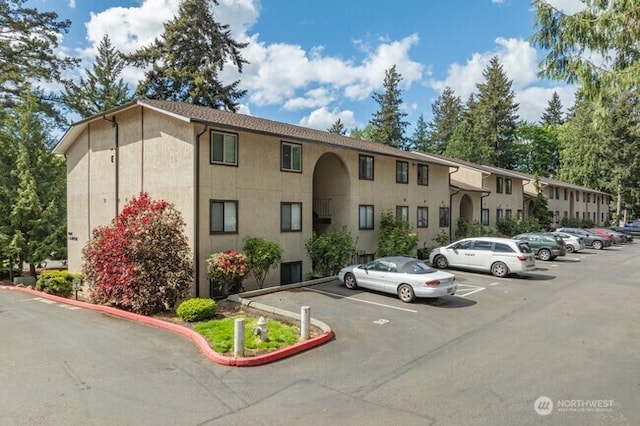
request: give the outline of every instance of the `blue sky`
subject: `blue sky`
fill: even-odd
[[[476,90],[475,84],[483,81],[482,72],[492,56],[498,56],[508,77],[512,81],[521,119],[537,121],[554,91],[558,92],[566,109],[571,106],[576,88],[560,82],[539,80],[536,69],[543,56],[528,40],[534,32],[534,13],[528,0],[323,0],[220,0],[214,12],[220,22],[230,24],[235,39],[250,43],[243,53],[250,63],[240,76],[231,68],[220,75],[228,82],[239,78],[248,95],[241,100],[241,112],[261,117],[325,130],[339,117],[348,129],[365,126],[378,107],[371,94],[381,92],[385,70],[395,65],[403,80],[401,85],[403,106],[412,128],[421,113],[427,121],[432,117],[431,105],[445,87],[450,86],[464,100]],[[71,32],[62,39],[62,49],[68,54],[83,58],[83,68],[90,68],[99,41],[106,32],[118,49],[127,52],[148,44],[162,31],[162,23],[174,17],[180,0],[30,0],[29,4],[43,11],[56,11],[60,17],[72,20]],[[548,0],[568,13],[579,9],[580,0]],[[140,70],[126,69],[124,78],[133,87],[141,76]]]

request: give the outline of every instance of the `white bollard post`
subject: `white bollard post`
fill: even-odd
[[[310,306],[302,306],[301,311],[301,339],[306,340],[310,338]]]
[[[242,318],[236,318],[234,324],[234,354],[236,357],[240,357],[244,356],[245,341],[244,330],[245,320]]]

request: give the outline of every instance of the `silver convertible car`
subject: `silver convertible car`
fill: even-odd
[[[397,295],[401,301],[408,303],[414,301],[416,297],[433,298],[455,294],[456,289],[455,276],[447,272],[437,270],[427,265],[422,261],[411,257],[396,256],[392,257],[385,257],[376,259],[366,264],[354,265],[343,268],[338,275],[339,280],[344,283],[347,288],[354,289],[360,287]]]

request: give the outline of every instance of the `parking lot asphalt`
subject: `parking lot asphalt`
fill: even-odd
[[[600,251],[588,250],[549,262],[536,262],[540,269],[526,276],[499,279],[489,275],[453,270],[460,288],[457,295],[405,304],[392,295],[347,289],[336,280],[250,297],[250,301],[293,312],[309,305],[312,316],[330,325],[336,338],[323,345],[272,364],[245,370],[208,363],[188,341],[160,330],[86,312],[61,309],[28,299],[15,299],[0,293],[1,363],[3,385],[0,389],[0,424],[115,424],[171,424],[202,425],[255,423],[263,425],[314,424],[384,425],[391,424],[475,424],[640,425],[640,383],[636,358],[640,350],[640,318],[637,307],[640,296],[640,243]],[[534,407],[540,397],[549,398],[556,408],[542,416]],[[597,411],[593,405],[611,404]]]

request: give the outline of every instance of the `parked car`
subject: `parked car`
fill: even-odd
[[[585,249],[585,243],[583,237],[563,232],[556,232],[551,233],[560,237],[565,241],[566,251],[569,253],[575,253]]]
[[[416,297],[433,298],[449,295],[454,295],[456,291],[455,276],[450,273],[432,268],[420,260],[414,258],[401,256],[379,258],[365,264],[348,266],[340,270],[338,278],[348,289],[355,289],[360,287],[397,295],[402,302],[413,302]]]
[[[625,227],[617,226],[610,226],[609,229],[613,231],[619,232],[625,236],[626,242],[632,242],[633,240],[633,236],[630,229]]]
[[[489,272],[498,277],[504,277],[512,273],[519,274],[534,270],[535,266],[534,253],[527,243],[519,240],[493,237],[477,237],[463,239],[443,247],[436,248],[430,254],[429,259],[431,264],[440,269],[451,267]]]
[[[556,230],[558,232],[563,232],[568,233],[574,235],[583,237],[586,246],[591,247],[597,250],[600,250],[606,247],[610,247],[612,244],[612,240],[608,238],[604,237],[598,236],[591,232],[581,228],[573,228],[563,227]]]
[[[537,258],[544,261],[554,260],[559,256],[566,256],[566,245],[562,238],[554,236],[553,234],[548,234],[536,232],[530,232],[517,235],[512,238],[527,242]]]
[[[629,231],[631,235],[636,236],[640,236],[640,222],[636,221],[632,222],[629,222],[625,224],[625,228]]]
[[[605,237],[610,239],[613,245],[614,244],[622,244],[626,241],[624,237],[616,237],[616,235],[613,231],[605,229],[597,228],[587,228],[585,229],[599,236]]]

